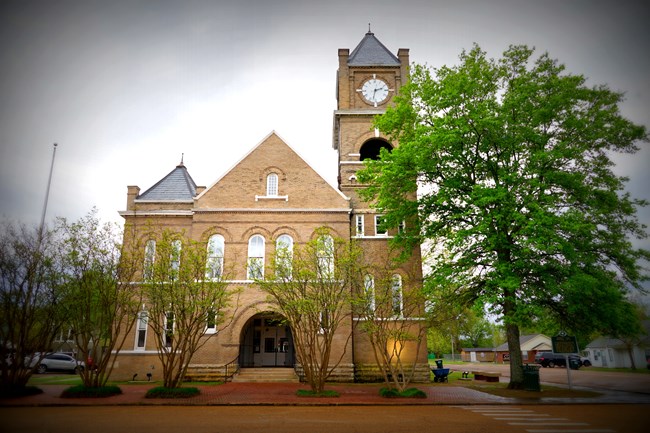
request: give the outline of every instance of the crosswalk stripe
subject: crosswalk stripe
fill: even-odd
[[[579,430],[573,429],[527,429],[526,431],[530,433],[615,433],[615,430],[607,429],[577,429]]]

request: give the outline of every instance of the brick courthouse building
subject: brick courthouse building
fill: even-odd
[[[210,336],[210,340],[192,359],[189,375],[200,371],[224,372],[225,365],[233,361],[243,367],[294,367],[296,361],[290,329],[274,314],[265,294],[253,282],[246,265],[252,257],[268,267],[278,241],[300,246],[313,238],[318,227],[327,227],[334,237],[356,239],[367,255],[379,263],[387,257],[390,234],[378,228],[379,217],[370,206],[359,199],[355,173],[367,158],[377,158],[381,148],[392,149],[393,145],[372,128],[373,117],[383,112],[396,92],[407,79],[409,56],[407,49],[400,49],[395,56],[369,31],[354,50],[338,49],[337,108],[334,112],[333,148],[338,151],[338,189],[329,184],[285,142],[273,131],[231,169],[208,187],[197,186],[182,162],[156,184],[142,193],[137,186],[128,186],[126,210],[120,212],[127,227],[151,225],[184,233],[193,239],[216,247],[224,268],[234,269],[235,274],[230,283],[243,288],[233,322],[226,328]],[[119,356],[112,378],[129,379],[137,372],[139,379],[151,373],[154,379],[160,379],[160,368],[153,336],[145,321],[138,321]],[[355,330],[352,339],[336,338],[332,359],[345,352],[343,359],[332,380],[349,381],[367,379],[368,371],[377,370],[371,347],[361,331]],[[415,251],[411,259],[396,271],[404,283],[404,292],[422,283],[420,251]],[[412,349],[408,357],[417,360],[416,381],[428,381],[429,373],[425,343],[416,354]],[[342,335],[348,335],[355,319],[351,318],[343,326]],[[152,245],[155,239],[142,240]]]

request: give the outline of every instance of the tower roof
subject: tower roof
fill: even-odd
[[[137,200],[156,201],[183,201],[187,200],[191,201],[196,195],[196,185],[185,166],[181,163],[168,174],[154,185],[136,198]]]
[[[400,66],[400,61],[398,57],[393,54],[375,37],[373,33],[369,31],[349,56],[348,63],[349,66]]]

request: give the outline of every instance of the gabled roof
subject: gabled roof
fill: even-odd
[[[520,335],[520,345],[522,350],[539,350],[538,348],[541,346],[545,346],[546,341],[550,347],[551,339],[543,334],[531,334],[529,335]],[[507,342],[495,348],[495,351],[500,352],[506,351],[510,350]],[[533,346],[530,345],[535,341],[532,341],[539,337],[539,343]],[[542,350],[549,350],[546,347],[542,347]]]
[[[400,66],[400,61],[398,57],[393,54],[376,38],[372,32],[368,32],[355,49],[353,50],[348,59],[348,66]]]
[[[182,161],[178,166],[154,185],[136,198],[139,201],[192,201],[196,193],[196,185]]]
[[[346,196],[340,190],[330,183],[313,167],[294,149],[274,131],[272,131],[237,162],[211,185],[199,194],[195,199],[198,201],[213,193],[218,185],[230,183],[230,187],[235,187],[239,192],[238,197],[244,197],[245,193],[242,187],[241,179],[237,179],[237,184],[233,186],[232,182],[225,182],[225,179],[229,177],[238,170],[241,170],[242,165],[255,153],[272,144],[283,147],[297,158],[294,162],[294,169],[304,164],[324,185],[327,185],[331,193],[335,194],[338,199],[342,199],[349,203],[350,198]],[[268,165],[281,166],[290,155],[281,151],[278,153],[274,153],[273,160],[266,156],[264,160],[264,165]],[[321,201],[322,197],[316,200]],[[250,174],[245,174],[245,176],[250,176]],[[231,200],[233,203],[237,200]]]

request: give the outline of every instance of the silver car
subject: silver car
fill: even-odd
[[[62,353],[49,353],[38,363],[38,357],[38,356],[33,357],[29,367],[35,367],[37,362],[38,366],[35,371],[42,374],[49,371],[53,371],[74,373],[78,373],[85,368],[85,363],[77,360],[72,356]]]

